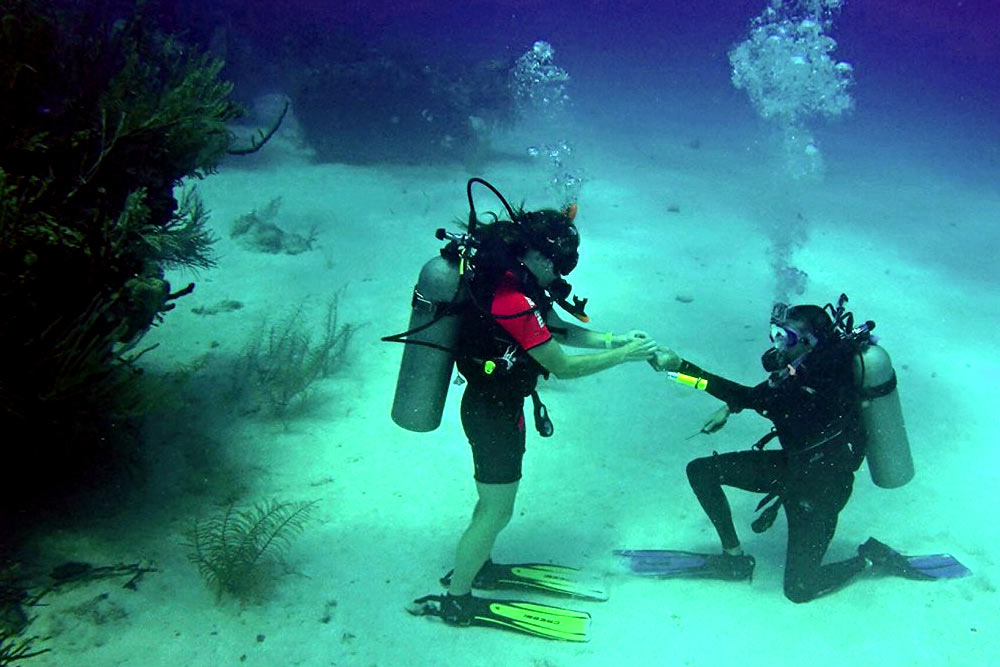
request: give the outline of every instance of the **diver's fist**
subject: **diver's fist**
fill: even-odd
[[[721,429],[726,424],[731,411],[728,406],[723,406],[712,415],[710,417],[703,426],[701,430],[702,433],[709,434],[713,433]]]
[[[656,348],[655,357],[650,361],[650,365],[657,371],[676,371],[680,368],[681,362],[681,358],[673,349],[663,346]]]

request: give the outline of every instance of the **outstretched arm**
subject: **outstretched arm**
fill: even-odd
[[[620,347],[589,354],[567,355],[557,341],[553,338],[546,342],[528,350],[528,354],[549,372],[561,379],[575,378],[593,374],[625,362],[650,360],[653,356],[656,348],[656,342],[648,339],[635,339]]]
[[[707,393],[727,404],[724,414],[721,410],[716,414],[719,422],[712,431],[722,427],[730,412],[738,412],[747,407],[756,409],[760,393],[756,388],[743,385],[706,371],[694,364],[682,358],[669,348],[659,347],[650,363],[656,371],[668,371],[672,379]]]
[[[560,343],[570,347],[594,349],[611,349],[621,347],[636,339],[650,339],[649,335],[639,330],[633,330],[623,334],[615,334],[611,332],[597,332],[564,320],[558,316],[554,310],[549,310],[545,315],[546,323],[555,339]]]

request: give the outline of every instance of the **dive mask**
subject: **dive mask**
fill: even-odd
[[[552,261],[554,270],[560,275],[565,276],[574,269],[578,261],[579,233],[573,221],[577,210],[574,204],[561,211],[547,210],[520,213],[516,219],[522,230],[524,243],[528,246],[535,249]]]
[[[577,265],[579,258],[578,250],[579,240],[575,226],[567,229],[571,234],[566,233],[554,239],[546,237],[538,250],[552,260],[554,270],[560,275],[564,276],[569,274]]]
[[[788,324],[789,304],[778,302],[773,305],[770,318],[770,339],[776,348],[783,349],[792,348],[802,340],[806,340],[812,344],[816,343],[815,337]]]
[[[805,337],[795,329],[789,326],[772,323],[770,327],[770,340],[776,347],[789,348],[793,347]]]

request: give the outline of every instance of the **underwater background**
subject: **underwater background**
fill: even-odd
[[[150,3],[143,20],[226,61],[221,73],[248,114],[231,129],[249,141],[290,105],[280,129],[257,153],[228,157],[205,179],[189,178],[209,210],[215,266],[167,271],[174,288],[196,284],[142,339],[140,365],[150,394],[127,475],[87,487],[73,502],[36,516],[16,558],[38,572],[68,561],[123,568],[51,589],[26,632],[45,653],[24,662],[33,665],[689,665],[987,664],[1000,650],[996,633],[999,532],[991,495],[999,482],[995,411],[1000,395],[1000,274],[1000,6],[989,0],[733,0],[722,3],[611,1],[214,2],[178,2]],[[845,293],[858,320],[871,319],[896,369],[917,476],[902,489],[879,489],[862,466],[827,559],[847,558],[872,534],[907,554],[951,552],[974,576],[940,583],[867,576],[804,606],[782,596],[785,521],[759,536],[749,530],[758,496],[730,490],[736,526],[758,565],[752,582],[650,580],[627,576],[611,556],[614,548],[716,550],[716,537],[686,482],[685,464],[698,455],[749,448],[771,425],[753,414],[738,415],[721,433],[691,439],[717,404],[635,363],[572,382],[549,380],[539,386],[556,428],[553,439],[530,436],[515,515],[493,552],[497,562],[552,562],[580,567],[606,579],[611,599],[600,603],[531,597],[592,613],[591,642],[578,645],[409,616],[402,607],[415,597],[438,591],[475,499],[471,460],[458,415],[461,386],[451,386],[441,426],[432,433],[407,433],[388,418],[403,346],[379,341],[406,328],[413,286],[422,265],[438,252],[437,227],[456,231],[468,214],[465,183],[480,176],[529,209],[577,204],[582,260],[570,278],[598,331],[642,329],[696,363],[747,385],[760,382],[773,301],[824,304]],[[212,561],[227,515],[238,528],[262,519],[281,539],[235,565]],[[86,10],[113,20],[131,5],[107,2]],[[500,208],[483,189],[476,194],[480,212]],[[266,516],[289,522],[280,532]]]

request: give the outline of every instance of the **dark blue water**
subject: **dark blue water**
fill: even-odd
[[[206,25],[222,24],[256,44],[269,44],[277,53],[286,37],[307,30],[342,31],[366,45],[373,45],[432,63],[516,58],[538,40],[547,40],[557,51],[557,62],[572,75],[571,92],[578,118],[592,121],[604,131],[647,135],[682,124],[701,137],[751,131],[759,121],[745,94],[732,86],[727,52],[747,36],[751,20],[767,6],[762,0],[731,0],[721,3],[624,1],[559,1],[499,0],[457,3],[428,1],[313,2],[213,3]],[[855,110],[835,123],[813,123],[827,160],[849,162],[857,168],[877,157],[925,163],[954,177],[995,189],[1000,161],[1000,5],[990,0],[915,0],[903,3],[892,0],[847,1],[835,15],[829,33],[839,43],[833,57],[853,65]],[[179,10],[165,21],[198,32],[189,13]],[[280,88],[282,81],[266,79],[274,68],[261,61],[257,82]]]

